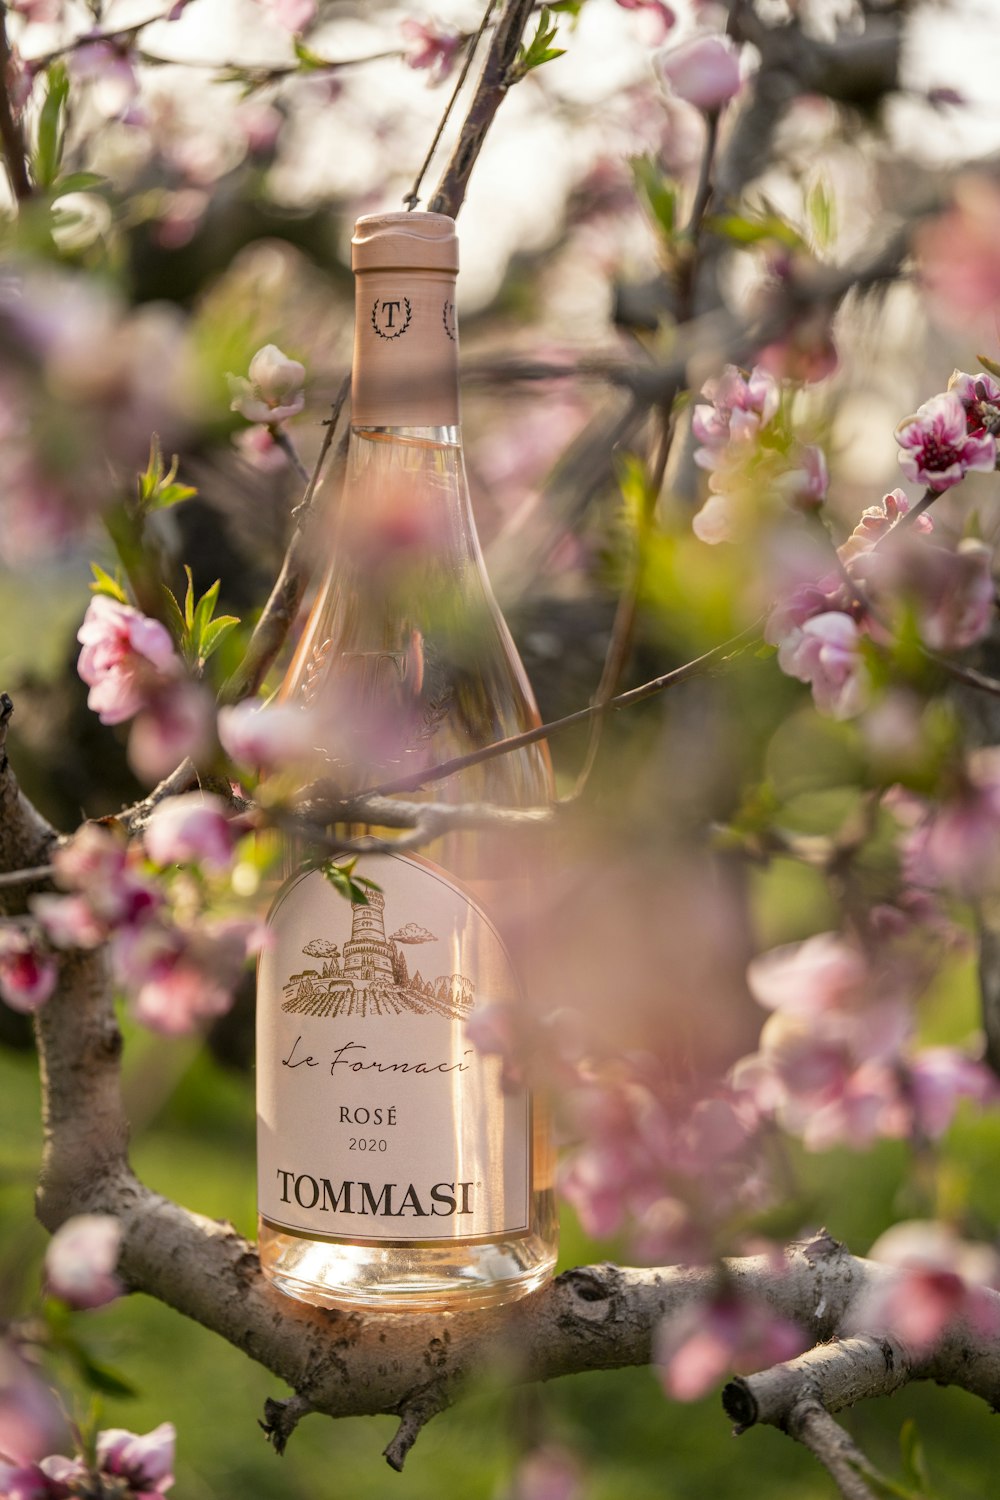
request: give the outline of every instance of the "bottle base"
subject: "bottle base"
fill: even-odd
[[[447,1243],[437,1246],[376,1245],[306,1239],[280,1232],[261,1219],[258,1246],[262,1269],[275,1286],[291,1298],[324,1308],[363,1307],[371,1310],[454,1311],[492,1307],[519,1300],[542,1287],[552,1276],[556,1258],[555,1247],[532,1234],[488,1243]]]

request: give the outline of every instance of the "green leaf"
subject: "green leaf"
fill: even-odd
[[[900,1433],[901,1466],[905,1482],[916,1487],[921,1491],[929,1493],[931,1481],[922,1442],[916,1422],[911,1418],[907,1418],[902,1425]]]
[[[65,107],[69,92],[69,79],[65,65],[59,60],[48,67],[46,95],[39,115],[33,164],[35,181],[43,188],[51,187],[57,178],[63,151],[65,127]]]
[[[72,1355],[82,1377],[89,1387],[103,1395],[123,1399],[134,1399],[139,1394],[137,1388],[115,1369],[96,1360],[82,1346],[78,1345],[69,1351]]]
[[[978,361],[988,373],[989,373],[1000,380],[1000,364],[986,356],[979,354],[977,357]]]
[[[201,662],[206,662],[218,648],[232,629],[240,623],[239,617],[231,616],[220,616],[210,622],[201,635],[199,655]]]
[[[630,158],[630,165],[636,188],[649,210],[655,223],[669,242],[673,239],[676,227],[678,192],[677,185],[665,177],[654,159],[647,155]]]
[[[189,641],[193,631],[195,611],[195,600],[192,570],[189,565],[184,564],[184,570],[187,580],[187,587],[185,595],[183,615]]]
[[[543,7],[540,13],[537,30],[527,46],[522,45],[519,49],[517,59],[511,71],[510,83],[518,81],[535,68],[564,54],[565,49],[555,48],[550,45],[557,35],[557,24],[550,25],[551,13],[548,7]]]
[[[740,245],[755,245],[771,239],[792,249],[803,248],[802,236],[790,225],[777,215],[767,214],[755,217],[732,214],[708,216],[705,221],[705,228]]]
[[[376,882],[362,876],[354,876],[357,858],[348,861],[337,863],[330,861],[320,867],[324,876],[339,893],[354,904],[363,905],[369,904],[365,889],[377,891],[381,889]]]
[[[59,194],[67,194],[75,192],[91,191],[109,186],[109,179],[100,173],[89,171],[76,171],[59,177],[53,186]]]
[[[151,511],[167,508],[197,494],[196,488],[175,482],[179,464],[178,456],[174,455],[169,471],[165,469],[162,451],[157,434],[153,434],[150,446],[150,455],[146,470],[138,476],[138,494],[140,513],[145,514]]]
[[[300,66],[300,71],[313,71],[324,68],[329,67],[329,61],[313,51],[300,40],[295,38],[294,45],[295,56]]]
[[[824,176],[817,179],[807,194],[806,201],[806,211],[816,245],[821,249],[828,249],[836,238],[837,225],[836,201],[828,180]]]
[[[105,595],[123,604],[129,602],[122,583],[118,577],[113,577],[97,563],[90,563],[93,579],[89,587],[94,594]]]
[[[575,19],[579,16],[583,8],[584,0],[554,0],[549,9],[554,13],[560,13],[567,14]]]
[[[165,583],[163,589],[166,602],[168,621],[175,640],[180,647],[184,649],[188,634],[182,610],[174,593]]]

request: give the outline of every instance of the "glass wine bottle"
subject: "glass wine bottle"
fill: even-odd
[[[296,850],[271,914],[272,943],[261,959],[258,990],[258,1083],[259,1245],[262,1268],[283,1291],[309,1302],[419,1309],[485,1305],[516,1299],[545,1282],[556,1257],[553,1157],[547,1111],[539,1098],[501,1087],[501,1059],[477,1050],[466,1028],[477,1007],[523,1004],[514,963],[495,920],[501,898],[530,880],[530,858],[492,827],[457,827],[412,851],[401,828],[339,828],[343,837],[370,834],[399,843],[391,853],[365,854],[353,868],[354,900],[314,850]],[[539,721],[525,675],[486,578],[467,493],[459,428],[455,302],[457,243],[452,219],[414,211],[359,219],[352,245],[357,294],[350,447],[332,545],[333,561],[283,685],[281,700],[313,715],[327,779],[345,790],[390,783],[534,726]],[[540,805],[552,792],[547,751],[538,743],[466,768],[415,796],[453,804]]]

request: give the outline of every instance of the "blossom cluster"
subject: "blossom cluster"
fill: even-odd
[[[115,980],[130,999],[137,1019],[153,1029],[170,1034],[184,1033],[229,1009],[246,960],[263,939],[259,921],[238,915],[211,916],[206,913],[207,875],[226,876],[231,868],[237,830],[220,799],[195,793],[165,801],[153,813],[145,835],[145,852],[111,829],[91,822],[53,853],[58,892],[31,897],[32,927],[1,928],[9,950],[0,960],[0,995],[17,1009],[37,1009],[51,994],[57,972],[56,953],[60,950],[89,950],[106,943]],[[197,874],[180,871],[169,884],[163,875],[174,864],[192,866]]]
[[[69,1459],[57,1454],[26,1463],[0,1462],[0,1500],[71,1500],[75,1496],[90,1494],[113,1495],[119,1500],[155,1500],[172,1488],[175,1440],[173,1423],[165,1422],[142,1437],[122,1429],[109,1429],[97,1434],[93,1464],[83,1457]]]

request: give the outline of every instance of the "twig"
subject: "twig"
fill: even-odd
[[[292,513],[295,524],[279,574],[251,637],[242,661],[223,688],[219,700],[225,704],[233,704],[255,693],[278,655],[297,613],[316,560],[311,524],[317,487],[342,412],[350,390],[350,376],[343,381],[333,404],[318,457],[302,500]],[[341,457],[346,457],[346,448],[342,445]]]
[[[464,61],[426,154],[409,193],[402,200],[407,209],[413,211],[419,201],[421,185],[439,144],[454,106],[467,78],[472,61],[488,25],[496,0],[488,0],[478,31],[465,40],[466,51]]]
[[[919,517],[940,497],[941,491],[928,487],[921,499],[909,510],[899,517],[895,524],[877,540],[872,550],[889,537],[897,535],[902,531],[913,526]]]
[[[22,124],[15,111],[10,94],[10,83],[15,71],[12,50],[6,27],[7,8],[5,4],[0,0],[0,143],[11,188],[16,200],[22,203],[31,197],[33,190],[28,171],[28,151]]]
[[[280,423],[268,425],[268,431],[275,443],[286,456],[299,478],[308,486],[310,482],[310,475],[303,464],[293,441],[290,436]]]
[[[595,715],[635,704],[700,674],[715,664],[726,660],[759,635],[759,621],[745,631],[687,663],[641,685],[612,697],[602,704],[593,703],[580,710],[529,730],[493,743],[410,776],[375,786],[367,795],[384,795],[417,790],[430,783],[439,781],[469,767],[547,738],[552,734],[590,719]],[[362,790],[356,796],[366,795]]]
[[[838,1487],[844,1500],[876,1500],[876,1495],[862,1476],[878,1477],[871,1464],[849,1436],[815,1398],[807,1397],[796,1402],[787,1419],[787,1433],[808,1448],[831,1475]]]
[[[533,8],[534,0],[505,0],[473,99],[450,159],[429,206],[429,210],[456,217],[464,201],[470,176],[489,129],[510,85],[512,72],[523,32]]]
[[[55,872],[55,866],[47,864],[0,874],[0,888],[15,888],[51,878]]]
[[[145,798],[125,809],[118,815],[119,821],[132,833],[141,833],[156,807],[167,798],[181,794],[197,780],[197,770],[191,758],[186,758],[149,793]]]

